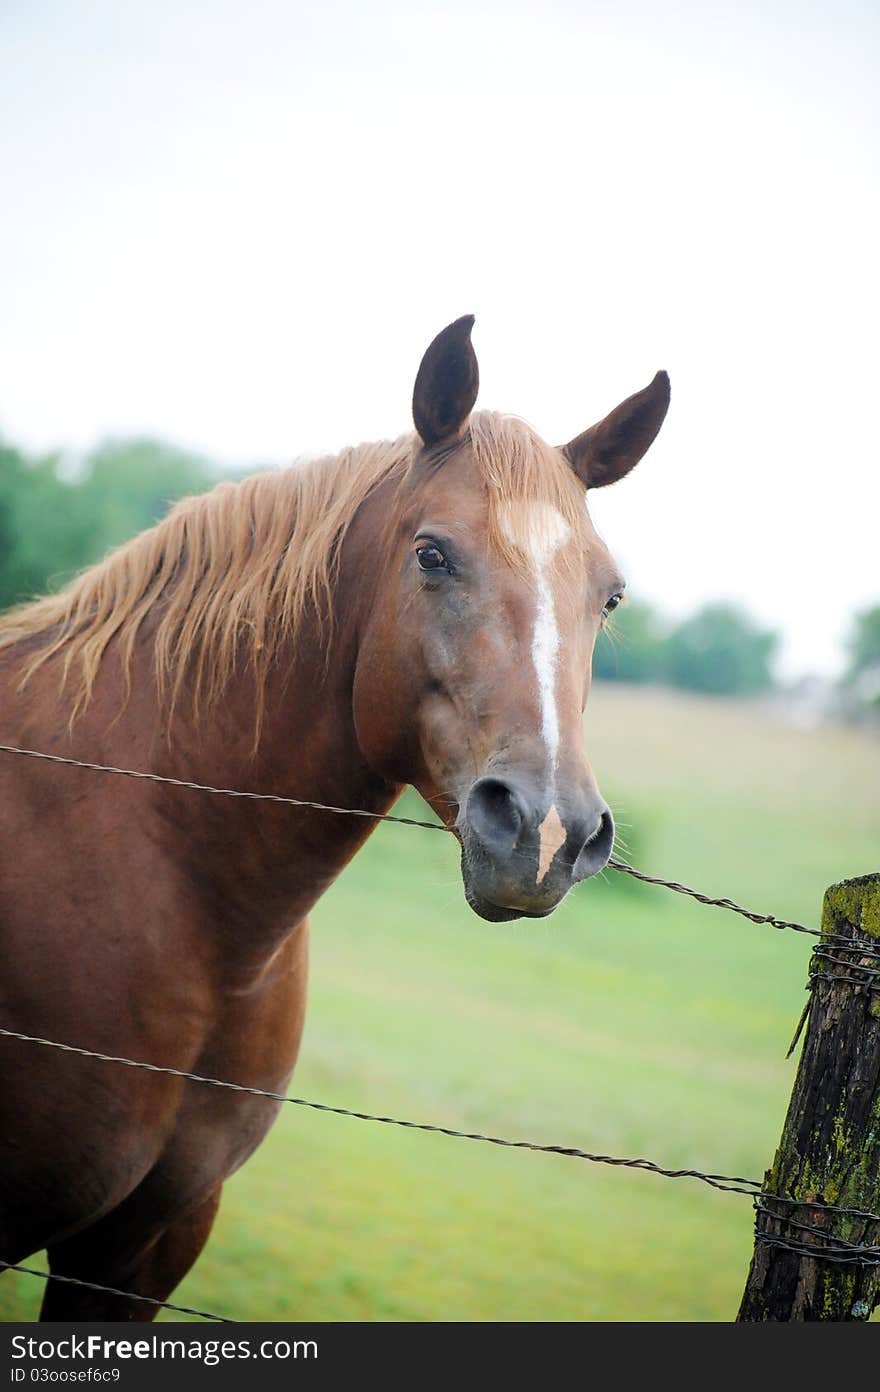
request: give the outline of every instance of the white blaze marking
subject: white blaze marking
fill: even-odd
[[[532,644],[532,656],[537,675],[542,717],[542,734],[548,752],[551,774],[554,779],[559,747],[559,725],[555,691],[555,684],[559,637],[553,594],[543,566],[538,566],[536,578],[537,602]]]
[[[536,608],[531,650],[537,681],[540,704],[542,736],[547,750],[551,782],[554,796],[560,736],[556,696],[556,675],[559,646],[559,635],[553,590],[548,573],[553,556],[570,538],[570,528],[558,510],[549,504],[515,504],[507,503],[502,524],[507,537],[530,558],[535,579]],[[539,860],[536,883],[545,878],[554,855],[565,840],[566,832],[553,801],[539,831]]]
[[[555,774],[560,738],[556,696],[556,672],[559,644],[559,635],[553,591],[548,574],[548,566],[557,550],[567,542],[570,536],[569,526],[556,508],[548,504],[507,504],[503,522],[505,533],[531,560],[535,577],[536,609],[531,651],[537,677],[541,711],[542,736],[548,753],[551,778],[555,784]]]

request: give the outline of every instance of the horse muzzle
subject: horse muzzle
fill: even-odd
[[[456,826],[462,849],[462,874],[467,901],[477,914],[490,921],[507,921],[520,917],[542,917],[552,912],[574,884],[597,873],[609,862],[614,838],[614,824],[609,808],[593,786],[557,793],[551,801],[546,794],[532,793],[522,780],[494,775],[478,778],[465,799]]]

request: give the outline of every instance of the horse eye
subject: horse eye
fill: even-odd
[[[623,593],[618,593],[611,596],[604,607],[602,613],[604,619],[620,604],[623,598]]]
[[[418,547],[416,553],[419,566],[424,571],[434,571],[447,568],[446,558],[437,546],[430,544],[426,544]]]

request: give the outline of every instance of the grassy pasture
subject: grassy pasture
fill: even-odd
[[[581,886],[548,921],[489,926],[464,906],[452,839],[384,825],[320,905],[314,917],[313,981],[309,1020],[294,1091],[343,1106],[724,1173],[761,1176],[777,1140],[795,1066],[784,1056],[800,1011],[810,942],[612,875]],[[749,1199],[715,1192],[699,1184],[416,1133],[286,1107],[263,1148],[227,1186],[223,1209],[208,1250],[174,1298],[248,1320],[728,1320],[735,1313],[752,1247]],[[588,749],[637,866],[814,925],[826,884],[880,867],[880,744],[852,731],[795,729],[762,707],[607,685],[594,691],[588,710]],[[34,1319],[43,1283],[9,1275],[0,1282],[0,1318]]]

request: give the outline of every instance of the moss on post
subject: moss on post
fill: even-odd
[[[824,1252],[848,1258],[848,1243],[862,1247],[880,1244],[880,1223],[858,1215],[829,1212],[822,1204],[880,1214],[880,875],[873,874],[829,887],[823,905],[822,934],[811,961],[812,991],[806,1037],[780,1144],[764,1184],[767,1193],[798,1200],[797,1205],[760,1201],[757,1218],[755,1250],[739,1314],[739,1321],[866,1320],[880,1299],[880,1265],[830,1260]]]

